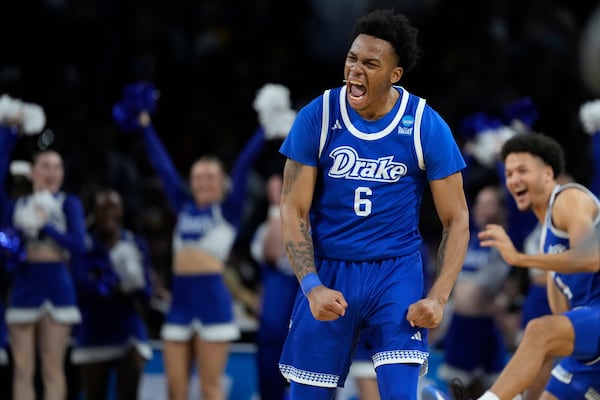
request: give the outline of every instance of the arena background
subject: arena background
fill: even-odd
[[[111,106],[120,99],[124,84],[144,79],[155,84],[161,95],[153,121],[183,175],[196,157],[209,153],[221,156],[228,165],[258,125],[252,102],[257,90],[268,81],[289,86],[294,107],[298,109],[326,88],[341,85],[343,64],[353,23],[364,11],[377,7],[393,7],[406,13],[419,29],[423,57],[416,70],[404,76],[400,84],[424,98],[447,120],[460,144],[466,139],[460,125],[466,117],[480,111],[498,116],[507,104],[526,96],[532,99],[540,114],[533,128],[556,138],[567,150],[567,169],[580,182],[587,183],[590,169],[589,137],[583,132],[577,114],[582,103],[600,96],[600,9],[597,1],[547,0],[300,0],[288,2],[271,0],[246,1],[228,0],[97,0],[24,0],[5,2],[1,8],[0,93],[42,105],[47,117],[46,130],[42,136],[26,137],[19,141],[14,157],[28,159],[34,149],[50,147],[62,152],[66,167],[65,190],[79,194],[87,206],[95,189],[109,185],[119,190],[126,200],[127,226],[145,235],[150,242],[155,270],[168,282],[170,229],[174,216],[167,210],[159,184],[145,156],[142,141],[133,134],[119,133],[111,119]],[[244,285],[251,288],[256,284],[256,273],[246,260],[247,241],[257,221],[261,219],[261,179],[282,165],[275,145],[256,169],[245,228],[236,247],[237,268]],[[439,236],[438,223],[426,202],[422,221],[424,234],[434,240]],[[483,176],[465,182],[468,194],[474,193]],[[151,320],[157,328],[160,317]]]

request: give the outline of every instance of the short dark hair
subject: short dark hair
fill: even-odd
[[[550,137],[540,133],[526,133],[515,135],[503,144],[500,154],[503,161],[505,161],[507,156],[512,153],[528,153],[541,159],[546,164],[550,166],[553,170],[555,178],[564,173],[565,167],[565,157],[563,148],[557,141]]]
[[[376,9],[359,18],[353,30],[352,39],[355,39],[358,35],[363,34],[369,35],[386,41],[390,43],[396,52],[398,59],[398,64],[407,72],[413,69],[416,65],[421,55],[421,51],[418,46],[417,41],[418,30],[414,27],[405,15],[397,13],[390,9]]]

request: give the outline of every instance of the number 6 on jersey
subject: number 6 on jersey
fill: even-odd
[[[367,216],[371,214],[372,207],[372,203],[366,196],[372,196],[372,190],[368,187],[358,187],[355,189],[354,204],[354,211],[357,216]]]

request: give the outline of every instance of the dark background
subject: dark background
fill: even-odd
[[[464,118],[480,110],[498,116],[506,105],[524,96],[531,97],[541,113],[533,128],[557,138],[567,150],[569,172],[586,184],[590,168],[589,137],[581,129],[577,113],[582,103],[599,95],[583,83],[580,71],[580,40],[598,1],[474,0],[425,0],[421,1],[317,0],[277,1],[197,0],[142,1],[126,0],[39,0],[5,1],[1,8],[0,92],[43,106],[54,139],[49,145],[63,154],[66,167],[65,190],[80,194],[86,205],[96,188],[109,185],[118,189],[126,198],[128,225],[156,239],[154,250],[168,252],[168,230],[173,216],[167,212],[161,190],[149,165],[140,139],[136,135],[118,132],[111,119],[111,106],[120,99],[123,85],[143,79],[153,82],[162,94],[153,121],[183,176],[196,157],[212,152],[229,164],[258,125],[252,102],[258,89],[268,81],[288,85],[296,110],[327,88],[340,85],[350,31],[357,17],[373,7],[392,7],[406,13],[420,30],[420,42],[424,55],[416,70],[405,75],[400,84],[425,99],[446,119],[460,144],[465,140],[460,125]],[[257,184],[279,160],[275,145],[257,167]],[[20,139],[14,158],[27,158],[38,146],[39,136]]]

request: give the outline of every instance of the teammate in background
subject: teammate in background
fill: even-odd
[[[548,300],[547,291],[548,271],[536,268],[528,268],[529,284],[524,299],[521,315],[520,328],[515,345],[519,343],[527,325],[532,319],[546,315],[552,314]],[[543,392],[555,363],[555,359],[548,359],[541,368],[537,378],[527,389],[527,399],[538,399]],[[523,245],[523,252],[532,255],[541,253],[540,242],[543,228],[543,224],[538,222],[530,234],[526,236]],[[563,173],[557,177],[556,181],[560,184],[575,182],[569,174]]]
[[[25,259],[13,272],[6,316],[13,359],[13,393],[15,399],[29,400],[35,397],[34,380],[36,348],[41,358],[41,374],[44,390],[44,400],[64,400],[67,395],[65,372],[65,357],[72,325],[79,322],[81,317],[77,304],[75,289],[68,265],[69,258],[81,254],[84,249],[85,224],[82,203],[76,196],[61,191],[64,175],[62,158],[57,152],[50,150],[43,151],[35,155],[31,168],[32,194],[18,197],[14,202],[7,194],[5,186],[10,157],[22,128],[22,121],[16,121],[14,126],[4,126],[0,128],[0,208],[3,212],[2,226],[13,227],[23,232],[26,242]]]
[[[281,213],[285,249],[304,295],[298,296],[293,309],[289,331],[280,361],[280,370],[291,382],[290,399],[332,400],[337,386],[343,386],[351,363],[352,348],[361,329],[367,329],[366,342],[374,359],[381,399],[416,399],[418,378],[427,361],[427,328],[434,328],[441,322],[445,306],[463,262],[468,240],[468,211],[463,190],[461,171],[466,165],[446,123],[425,101],[397,85],[404,73],[412,69],[418,58],[417,33],[406,17],[389,10],[375,10],[360,18],[356,25],[344,69],[345,86],[327,90],[300,111],[280,151],[287,157],[284,173]],[[423,193],[429,184],[436,209],[443,226],[438,259],[440,268],[437,278],[427,294],[420,251],[422,240],[419,230],[419,210]]]
[[[503,228],[498,225],[489,225],[478,235],[482,246],[497,248],[509,264],[525,268],[537,268],[549,271],[548,298],[553,314],[532,319],[528,324],[518,348],[496,382],[478,399],[485,400],[511,400],[526,390],[535,380],[545,361],[553,357],[562,357],[552,373],[541,399],[588,399],[598,397],[600,392],[600,255],[596,230],[600,223],[600,200],[584,186],[574,183],[560,185],[556,178],[563,172],[565,163],[563,150],[555,140],[541,134],[524,134],[513,137],[502,146],[501,157],[505,164],[506,184],[520,211],[532,211],[543,225],[540,246],[541,254],[530,255],[517,251]]]
[[[530,375],[541,368],[540,362],[557,356],[564,357],[554,369],[543,396],[551,395],[561,399],[583,398],[594,392],[599,393],[600,371],[600,326],[589,322],[600,322],[600,276],[598,263],[600,259],[596,243],[585,243],[586,249],[580,249],[581,243],[587,241],[600,221],[600,201],[583,186],[573,183],[560,184],[564,168],[564,156],[562,148],[553,140],[543,135],[520,136],[506,143],[501,151],[506,169],[507,185],[521,211],[532,210],[542,225],[540,247],[542,255],[528,255],[516,252],[509,241],[495,225],[479,234],[483,244],[498,248],[506,260],[517,266],[542,269],[548,271],[548,300],[554,315],[535,318],[528,323],[517,352],[499,379],[489,390],[500,398],[505,397],[507,378],[520,373],[522,381],[531,381]],[[565,375],[571,375],[572,379],[565,381]],[[545,358],[540,359],[540,352]]]
[[[71,354],[73,364],[80,365],[83,391],[86,400],[108,400],[110,376],[114,372],[116,398],[120,400],[137,399],[139,385],[145,362],[152,357],[152,350],[148,342],[148,336],[142,314],[147,307],[152,291],[148,250],[145,240],[123,227],[123,203],[120,195],[114,190],[107,189],[98,192],[95,197],[92,225],[86,239],[86,254],[73,262],[74,277],[78,290],[79,305],[82,315],[82,323],[75,328],[75,347]]]
[[[488,224],[505,225],[505,214],[503,188],[491,185],[483,187],[477,194],[471,209],[472,220],[470,240],[462,270],[457,280],[452,296],[453,310],[449,326],[444,339],[445,360],[437,374],[449,383],[455,377],[459,377],[467,387],[470,396],[480,395],[497,377],[505,364],[506,348],[503,336],[496,320],[497,311],[496,300],[510,271],[510,267],[502,258],[496,249],[481,247],[476,234]]]

